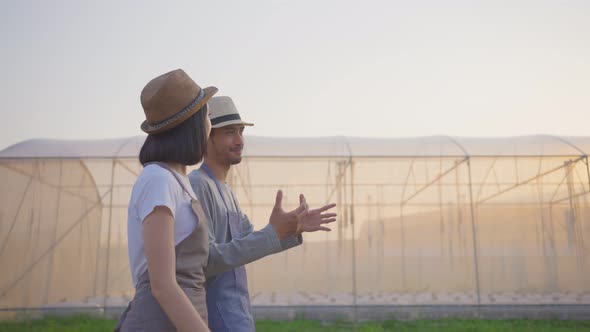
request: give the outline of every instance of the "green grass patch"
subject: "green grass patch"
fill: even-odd
[[[476,331],[487,332],[550,332],[590,331],[590,321],[543,320],[528,320],[524,319],[502,320],[460,319],[445,319],[441,320],[387,321],[377,321],[354,324],[343,322],[334,322],[326,323],[304,320],[298,320],[290,322],[262,321],[257,321],[257,331],[290,332],[305,332],[328,331],[332,332],[343,331],[376,332],[386,331],[413,332],[422,331],[453,332],[472,332]]]
[[[0,332],[32,331],[55,332],[78,332],[85,331],[92,332],[113,331],[116,325],[116,320],[83,316],[72,316],[70,317],[46,317],[42,319],[5,321],[0,321]]]
[[[401,321],[374,321],[355,324],[346,322],[322,322],[300,319],[293,321],[275,321],[261,320],[256,322],[256,332],[332,332],[341,331],[376,332],[387,331],[414,332],[418,331],[457,332],[576,332],[590,331],[590,321],[554,320],[529,320],[525,319],[503,320],[457,319],[429,320]],[[90,317],[86,316],[75,316],[73,317],[48,317],[36,320],[18,321],[0,321],[0,332],[33,331],[54,332],[87,331],[91,332],[106,331],[113,331],[117,320]]]

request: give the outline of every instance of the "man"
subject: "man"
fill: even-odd
[[[212,131],[207,143],[207,153],[201,168],[190,173],[189,179],[209,222],[210,243],[208,264],[205,272],[207,279],[206,286],[209,327],[213,332],[230,331],[255,331],[247,285],[246,271],[244,265],[261,258],[302,244],[301,232],[330,231],[323,225],[335,221],[336,213],[323,213],[336,205],[331,204],[315,210],[308,210],[304,197],[300,194],[300,206],[292,211],[286,212],[281,208],[282,192],[278,191],[268,225],[260,230],[254,232],[252,223],[242,211],[234,194],[225,181],[231,166],[241,162],[244,144],[243,135],[244,127],[253,125],[242,120],[231,98],[227,97],[216,97],[208,101]]]

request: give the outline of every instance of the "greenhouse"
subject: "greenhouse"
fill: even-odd
[[[405,306],[590,305],[590,171],[589,167],[590,137],[537,136],[482,138],[437,136],[409,138],[366,138],[346,137],[298,138],[246,137],[243,162],[233,168],[228,181],[257,230],[267,224],[277,189],[283,189],[289,210],[297,206],[299,193],[304,193],[311,207],[337,202],[338,219],[331,232],[307,233],[301,246],[247,265],[250,293],[254,307],[286,308],[299,306],[364,308]],[[142,169],[137,157],[145,136],[91,141],[29,140],[0,151],[0,311],[11,314],[24,310],[124,308],[133,295],[127,252],[127,205],[134,181]]]

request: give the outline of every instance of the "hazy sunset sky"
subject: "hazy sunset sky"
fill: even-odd
[[[33,138],[93,139],[138,135],[144,115],[139,102],[140,91],[151,78],[173,69],[182,68],[201,86],[217,86],[221,95],[231,95],[244,118],[257,124],[246,133],[263,136],[378,136],[389,137],[430,135],[489,136],[524,135],[541,133],[561,135],[590,135],[590,1],[278,1],[71,1],[3,1],[0,5],[0,108],[1,114],[0,149],[23,140]]]

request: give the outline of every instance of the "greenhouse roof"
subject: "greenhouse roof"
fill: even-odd
[[[503,137],[489,137],[485,138],[441,136],[398,138],[323,137],[315,138],[298,138],[246,136],[244,156],[249,157],[441,157],[474,156],[506,157],[515,156],[586,156],[590,151],[590,136],[566,136],[535,135],[531,136]],[[146,136],[134,136],[125,138],[93,140],[72,140],[34,139],[21,142],[0,151],[0,159],[29,158],[136,158]]]

